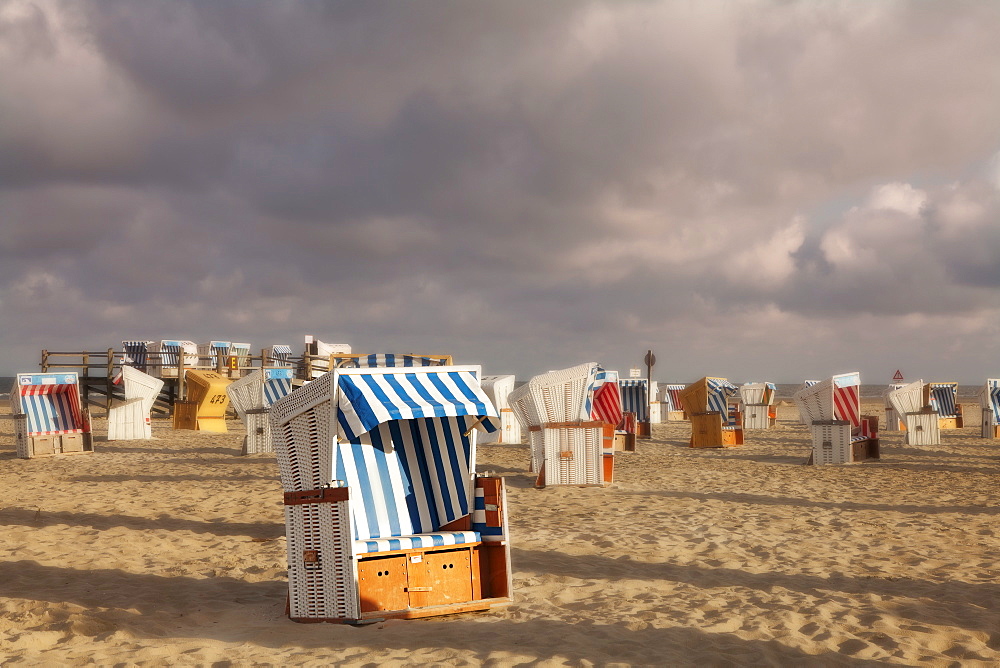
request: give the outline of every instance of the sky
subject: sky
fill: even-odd
[[[228,340],[302,348],[304,334],[369,352],[451,353],[458,363],[482,364],[486,373],[514,373],[520,378],[593,360],[624,371],[655,351],[654,378],[686,382],[708,375],[788,383],[857,370],[865,383],[887,383],[898,368],[907,377],[975,383],[1000,375],[1000,39],[1000,3],[949,1],[766,2],[400,1],[327,2],[0,0],[0,375],[36,370],[41,350],[105,350],[127,339]]]

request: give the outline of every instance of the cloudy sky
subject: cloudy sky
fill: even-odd
[[[656,378],[687,381],[706,375],[788,382],[859,369],[865,382],[885,383],[897,368],[912,378],[978,383],[1000,369],[1000,2],[536,2],[316,2],[0,0],[0,374],[36,369],[40,350],[103,350],[129,338],[251,341],[255,349],[281,342],[300,350],[304,334],[351,344],[356,352],[441,352],[519,377],[592,360],[621,370],[639,364],[648,347],[657,353]]]

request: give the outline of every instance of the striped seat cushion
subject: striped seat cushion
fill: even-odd
[[[480,541],[480,533],[473,531],[459,531],[455,532],[437,532],[395,537],[364,540],[355,540],[354,547],[356,554],[385,552],[412,549],[438,547],[475,543]]]

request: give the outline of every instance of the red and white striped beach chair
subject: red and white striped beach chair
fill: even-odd
[[[811,460],[812,464],[830,464],[860,462],[880,459],[877,416],[862,416],[860,405],[860,373],[838,374],[799,390],[793,397],[801,414],[808,421],[812,433],[813,449]]]
[[[74,372],[64,373],[18,373],[10,394],[11,408],[15,423],[16,456],[24,459],[63,454],[77,454],[93,452],[93,447],[89,409],[82,404],[78,375]]]

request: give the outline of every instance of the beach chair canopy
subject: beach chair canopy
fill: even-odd
[[[800,411],[807,421],[841,420],[850,422],[853,427],[861,426],[860,403],[860,372],[851,373],[835,375],[828,379],[816,382],[796,392],[794,399]]]
[[[509,395],[509,401],[524,429],[552,422],[579,421],[588,421],[592,419],[593,404],[596,391],[606,382],[607,374],[597,363],[589,362],[580,365],[535,376]]]
[[[667,404],[667,411],[679,411],[684,410],[680,399],[679,394],[686,386],[682,384],[666,384],[659,387],[663,402]]]
[[[927,404],[942,417],[950,417],[957,415],[957,404],[958,382],[930,382],[928,385],[928,399]]]
[[[921,379],[920,380],[904,385],[892,391],[888,395],[888,399],[891,406],[901,417],[909,414],[922,412],[925,405],[923,395],[924,383]]]
[[[451,357],[447,355],[438,356],[388,353],[374,353],[372,354],[355,354],[333,355],[334,364],[338,368],[388,368],[411,367],[442,366],[451,365]]]
[[[26,416],[27,432],[28,436],[82,433],[90,429],[81,405],[78,376],[75,372],[50,374],[40,373],[26,373],[18,374],[11,392],[12,408]]]
[[[644,379],[628,378],[630,379],[619,379],[619,386],[622,398],[622,408],[624,412],[634,412],[637,422],[649,422],[649,403],[648,380]]]
[[[776,385],[770,382],[764,382],[762,383],[746,383],[739,388],[741,400],[745,405],[772,405],[775,399]]]
[[[617,426],[621,423],[623,416],[623,407],[620,389],[618,372],[601,370],[596,377],[592,388],[591,413],[591,418],[597,420]]]
[[[687,411],[692,413],[703,412],[717,412],[728,417],[728,399],[736,395],[739,391],[738,387],[731,383],[726,378],[716,377],[705,377],[687,386],[679,392],[679,397]]]

